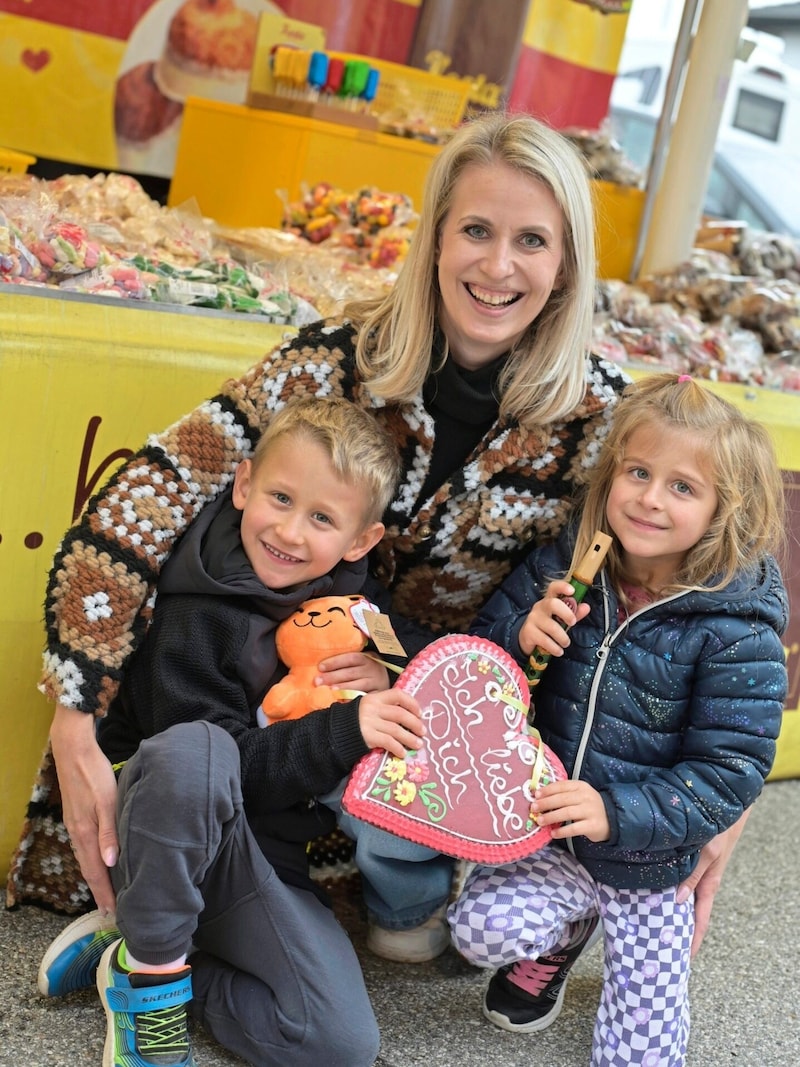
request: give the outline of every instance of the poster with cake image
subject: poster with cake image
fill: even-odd
[[[239,104],[244,104],[257,35],[258,17],[261,13],[281,14],[279,6],[269,0],[157,0],[132,29],[119,69],[114,92],[114,128],[118,170],[167,177],[173,173],[184,102],[188,96],[199,96]]]

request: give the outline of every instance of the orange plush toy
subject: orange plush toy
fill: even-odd
[[[293,615],[281,622],[276,631],[276,648],[279,658],[289,669],[289,673],[267,692],[258,710],[258,722],[263,726],[282,720],[299,718],[311,711],[329,707],[333,703],[350,698],[338,690],[314,684],[320,661],[336,654],[361,651],[367,645],[368,635],[363,619],[364,611],[378,612],[377,608],[361,595],[321,597],[303,602]]]

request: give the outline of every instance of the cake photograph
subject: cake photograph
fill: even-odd
[[[119,170],[170,178],[174,167],[184,100],[189,96],[199,96],[243,105],[255,48],[259,13],[281,14],[281,9],[269,0],[157,0],[132,30],[117,78],[114,101],[114,126]]]

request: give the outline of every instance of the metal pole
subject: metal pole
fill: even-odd
[[[653,211],[645,241],[641,272],[647,274],[673,270],[689,258],[702,212],[703,197],[713,162],[717,134],[741,33],[747,21],[748,0],[704,0],[690,51],[683,88],[664,166],[653,200]]]
[[[685,0],[671,65],[665,89],[663,107],[657,124],[645,188],[645,197],[635,251],[630,272],[630,279],[635,280],[639,275],[650,230],[656,198],[664,171],[674,120],[683,85],[684,75],[690,52],[698,8],[702,6],[703,0]]]

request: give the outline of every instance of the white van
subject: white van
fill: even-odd
[[[748,58],[736,60],[720,121],[715,157],[704,203],[704,211],[712,217],[740,219],[754,228],[800,236],[800,73],[781,62],[783,42],[770,35],[745,30],[741,41]],[[627,155],[639,168],[647,168],[672,56],[673,43],[663,38],[626,40],[612,94],[609,121],[613,133]]]

